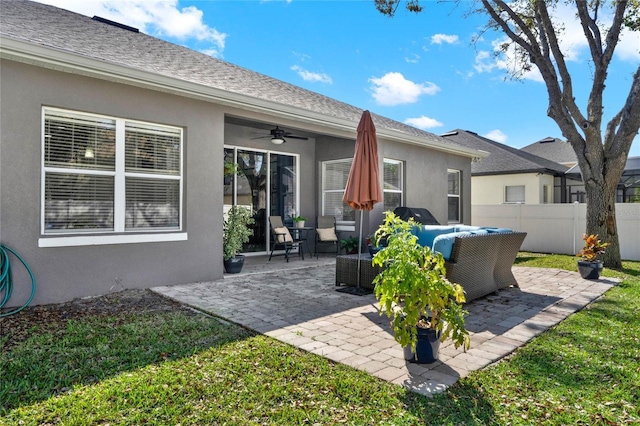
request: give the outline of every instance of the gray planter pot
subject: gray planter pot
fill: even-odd
[[[603,261],[584,261],[580,260],[578,263],[578,269],[582,278],[592,280],[599,279],[600,274],[603,269]]]

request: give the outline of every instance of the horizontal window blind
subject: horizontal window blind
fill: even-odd
[[[525,203],[525,186],[524,185],[520,186],[505,186],[505,202],[510,203],[514,203],[518,202]]]
[[[180,186],[178,180],[170,180],[126,177],[126,214],[125,229],[163,228],[172,229],[179,227],[180,201]]]
[[[328,162],[324,162],[323,185],[323,189],[328,191],[333,190],[340,190],[344,191],[348,180],[352,159]]]
[[[113,230],[114,224],[114,178],[110,176],[52,173],[47,173],[45,183],[45,194],[44,213],[48,231],[53,232],[72,229],[77,232],[101,230],[106,231]]]
[[[402,206],[403,182],[403,172],[402,168],[403,164],[401,161],[388,159],[383,159],[383,197],[384,211],[394,210],[397,207]]]
[[[352,158],[339,160],[322,162],[322,186],[323,190],[322,197],[322,214],[335,216],[337,224],[351,223],[355,222],[355,211],[347,204],[343,202],[343,197],[347,182],[352,162]]]
[[[58,111],[47,113],[45,118],[44,129],[44,166],[62,168],[108,170],[113,171],[115,167],[115,120]]]
[[[343,191],[339,192],[328,192],[324,193],[324,197],[323,204],[324,208],[323,215],[330,215],[335,216],[337,222],[351,222],[355,221],[355,211],[345,203],[343,201]]]
[[[385,159],[383,165],[384,163],[383,174],[384,190],[395,190],[402,191],[402,163],[399,161]]]
[[[135,230],[180,230],[182,214],[182,132],[180,128],[56,109],[43,107],[43,163],[44,183],[42,192],[43,218],[42,232],[46,234],[69,234],[81,232],[121,232]]]
[[[172,175],[176,176],[180,174],[181,133],[179,129],[156,126],[154,127],[140,123],[127,123],[125,129],[125,171],[130,172],[137,172]]]

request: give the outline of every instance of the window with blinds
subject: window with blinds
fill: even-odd
[[[385,158],[383,161],[383,187],[384,211],[392,211],[397,207],[402,206],[403,198],[403,165],[402,161],[394,160]]]
[[[86,232],[113,232],[156,230],[181,230],[182,171],[181,167],[182,145],[182,130],[178,128],[50,108],[44,108],[43,113],[43,234],[74,234]]]
[[[350,157],[349,159],[327,161],[322,163],[322,215],[330,215],[335,216],[337,224],[355,224],[355,211],[342,200],[346,186],[352,161]]]
[[[461,205],[460,201],[461,197],[460,182],[460,170],[448,170],[448,218],[448,223],[461,223]]]
[[[505,186],[505,203],[525,203],[525,185],[519,185],[517,186]]]

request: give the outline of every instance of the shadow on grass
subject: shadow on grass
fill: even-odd
[[[494,408],[481,389],[465,381],[456,383],[445,392],[434,395],[430,398],[424,398],[416,394],[408,393],[404,400],[408,410],[414,415],[422,420],[424,424],[446,424],[469,425],[481,425],[496,424],[496,414]]]
[[[188,357],[205,350],[248,338],[254,334],[240,327],[177,305],[157,295],[153,296],[145,295],[147,304],[158,303],[154,306],[141,306],[138,313],[130,301],[121,311],[102,298],[84,304],[81,309],[69,308],[71,304],[53,305],[47,308],[37,307],[20,318],[11,318],[2,325],[9,335],[0,350],[0,416],[17,407],[34,404],[65,393],[78,386],[90,385],[120,374],[134,371],[147,366]],[[103,303],[105,307],[94,307],[95,303]]]

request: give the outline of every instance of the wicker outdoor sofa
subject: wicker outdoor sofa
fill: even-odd
[[[452,226],[422,225],[415,232],[421,245],[427,245],[442,254],[445,259],[447,278],[453,282],[460,284],[465,289],[467,302],[487,295],[510,286],[517,286],[518,284],[511,270],[526,233],[503,228],[474,227],[462,225]],[[356,285],[356,275],[357,255],[350,256],[339,256],[336,265],[336,284]],[[364,288],[373,289],[372,281],[380,271],[371,265],[371,256],[361,255],[360,285]]]
[[[451,281],[462,285],[466,293],[467,302],[495,292],[500,289],[519,285],[510,270],[527,233],[504,228],[477,227],[464,225],[447,226],[431,225],[424,225],[415,231],[420,245],[429,245],[433,250],[441,253],[445,259],[447,277]]]

